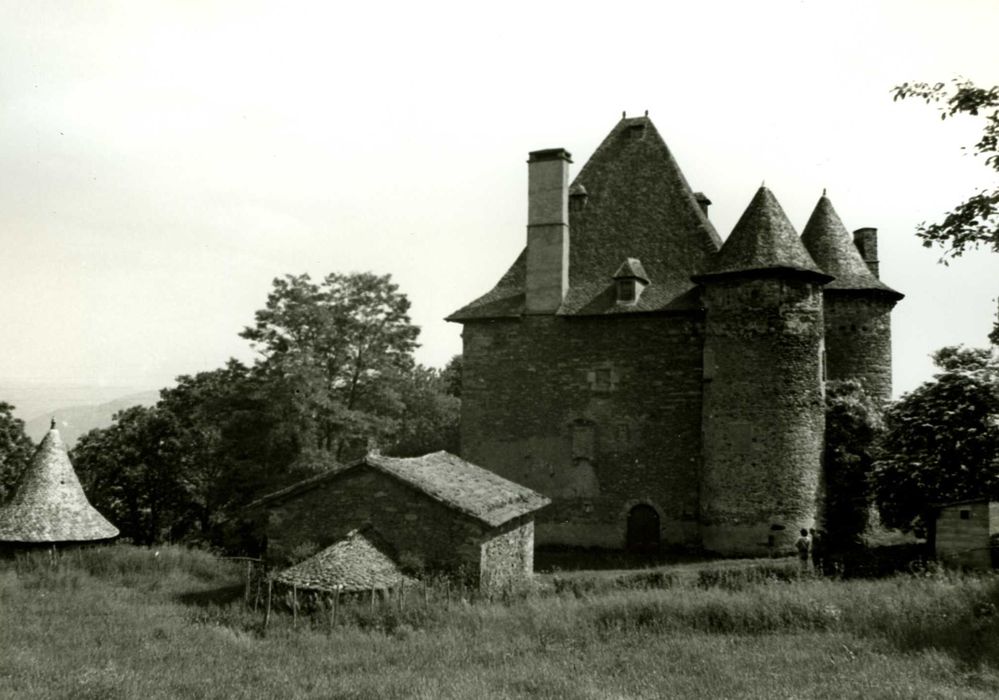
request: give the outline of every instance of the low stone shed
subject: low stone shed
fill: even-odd
[[[487,589],[530,577],[533,573],[534,513],[550,502],[548,498],[444,451],[413,458],[394,458],[373,454],[305,480],[256,501],[248,507],[266,535],[266,559],[279,566],[291,562],[295,553],[310,545],[323,549],[346,538],[351,532],[360,529],[376,533],[392,549],[393,558],[408,569],[461,573]]]
[[[981,569],[995,568],[999,554],[999,501],[991,501],[985,498],[941,504],[937,507],[935,538],[936,559],[945,564]]]

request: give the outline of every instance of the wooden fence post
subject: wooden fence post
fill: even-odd
[[[375,610],[375,587],[373,583],[371,588],[370,607],[370,614],[373,615]]]
[[[272,599],[272,579],[268,576],[267,594],[265,615],[264,622],[264,630],[265,634],[270,619]]]
[[[250,600],[251,578],[252,562],[247,559],[246,566],[246,576],[244,594],[244,606],[249,607]]]

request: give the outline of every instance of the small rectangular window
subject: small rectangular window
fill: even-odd
[[[965,520],[971,519],[970,518],[971,513],[969,509],[964,509],[960,510],[960,519]]]
[[[572,428],[572,455],[573,459],[579,459],[594,460],[594,428],[592,424],[586,423],[576,423]]]
[[[631,302],[635,301],[635,279],[619,279],[617,282],[617,300],[621,302]]]

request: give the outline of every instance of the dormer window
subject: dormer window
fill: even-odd
[[[645,123],[639,123],[628,126],[627,133],[628,138],[633,139],[640,139],[644,136],[645,130]]]
[[[575,183],[569,190],[569,207],[570,211],[582,211],[586,207],[588,199],[588,194],[586,189],[581,183]]]
[[[621,279],[616,281],[617,289],[617,301],[620,303],[634,303],[636,300],[636,280],[629,278],[625,279]]]
[[[644,289],[650,282],[640,261],[635,258],[627,258],[618,269],[614,275],[616,303],[624,306],[636,304]]]

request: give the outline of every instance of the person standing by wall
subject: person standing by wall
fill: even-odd
[[[795,548],[797,552],[799,560],[799,570],[804,573],[809,571],[810,565],[811,542],[808,530],[801,528],[799,537],[795,543]]]

